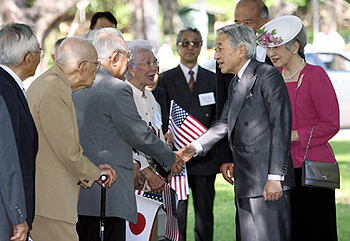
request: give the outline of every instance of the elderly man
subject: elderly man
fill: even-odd
[[[36,193],[36,210],[32,236],[34,240],[78,240],[76,229],[77,215],[77,207],[80,185],[86,188],[92,186],[97,179],[100,184],[99,177],[103,174],[107,175],[106,185],[110,187],[115,180],[115,171],[108,165],[95,166],[83,153],[79,140],[79,132],[76,119],[75,108],[71,96],[72,92],[84,88],[90,88],[100,64],[97,60],[97,52],[90,42],[79,37],[72,37],[65,40],[60,46],[55,65],[40,76],[33,82],[28,90],[28,101],[39,135],[39,150],[37,158]]]
[[[26,241],[28,233],[27,216],[26,212],[24,191],[21,171],[18,159],[18,155],[11,120],[4,100],[0,95],[0,175],[0,221],[0,231],[1,235],[4,240],[13,240]]]
[[[180,64],[176,67],[161,74],[159,81],[159,86],[164,89],[167,103],[169,107],[171,100],[173,100],[206,127],[209,128],[210,124],[215,118],[215,74],[203,68],[197,64],[198,57],[200,53],[202,45],[202,37],[200,31],[189,27],[183,30],[178,33],[176,42],[177,46],[177,51],[180,57]],[[189,187],[191,188],[195,213],[195,240],[212,240],[214,223],[213,208],[215,193],[214,184],[216,175],[219,171],[216,157],[214,149],[210,154],[205,157],[196,157],[187,164],[188,180]],[[187,213],[188,201],[186,196],[186,200],[179,201],[178,210],[178,219],[180,234],[180,241],[186,241]]]
[[[112,28],[105,28],[90,32],[87,39],[91,40],[96,49],[102,65],[96,75],[95,83],[91,89],[81,90],[73,94],[73,100],[76,106],[78,123],[82,146],[85,148],[87,156],[96,164],[103,162],[118,167],[116,171],[119,178],[117,183],[108,191],[107,200],[105,234],[106,240],[125,240],[125,219],[135,224],[137,220],[137,211],[134,190],[132,148],[139,150],[154,158],[167,171],[172,170],[177,173],[181,172],[183,161],[178,159],[178,156],[173,153],[165,143],[160,140],[140,117],[135,104],[131,87],[120,79],[124,75],[128,62],[131,58],[127,45],[118,29]],[[79,219],[77,227],[80,239],[86,241],[99,239],[100,189],[94,186],[91,190],[82,190],[79,199],[78,209]]]
[[[247,26],[252,28],[254,32],[258,29],[268,21],[268,9],[262,0],[242,0],[237,3],[234,14],[235,16],[235,23]],[[234,75],[232,74],[223,74],[217,64],[216,71],[216,93],[217,99],[216,104],[218,117],[221,115],[224,105],[228,97],[228,87]],[[220,169],[224,177],[228,178],[227,173],[227,169],[233,164],[231,163],[232,157],[231,152],[226,138],[225,142],[221,142],[217,147],[217,153],[218,159],[222,165]],[[266,49],[258,45],[257,46],[257,52],[256,59],[261,62],[265,62],[272,65],[271,61],[266,55]]]
[[[31,114],[28,105],[26,97],[26,93],[22,82],[31,76],[33,76],[43,54],[43,50],[40,48],[39,43],[34,33],[32,28],[24,24],[12,23],[3,27],[0,31],[0,94],[4,98],[8,111],[9,111],[16,142],[18,155],[24,186],[25,198],[27,214],[27,222],[30,230],[32,227],[32,223],[34,218],[35,204],[35,160],[38,149],[38,140],[37,131]]]
[[[277,69],[269,65],[255,60],[256,50],[255,34],[251,28],[238,24],[234,24],[218,29],[215,44],[216,51],[214,56],[218,63],[222,73],[236,74],[229,87],[229,96],[219,120],[214,123],[208,131],[181,151],[187,161],[194,153],[205,154],[219,141],[227,135],[232,152],[234,166],[235,184],[235,199],[239,221],[236,225],[237,240],[250,241],[267,240],[271,241],[278,240],[290,240],[291,229],[290,210],[290,190],[294,185],[294,176],[292,162],[290,154],[291,128],[291,107],[287,89],[281,75]],[[230,173],[234,173],[231,168]]]

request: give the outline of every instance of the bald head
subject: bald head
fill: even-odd
[[[235,23],[251,27],[254,31],[254,32],[267,22],[268,18],[268,9],[264,3],[260,0],[242,0],[237,3],[235,11]]]
[[[97,53],[93,45],[87,40],[83,38],[79,37],[70,37],[63,41],[58,50],[56,64],[65,70],[74,69],[83,61],[88,61],[91,59],[97,59]]]

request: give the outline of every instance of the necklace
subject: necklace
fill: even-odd
[[[288,77],[285,77],[284,73],[284,69],[283,68],[282,75],[285,80],[289,80],[293,78],[299,70],[300,70],[304,63],[304,59],[303,58],[301,65],[300,66],[296,71],[297,72],[293,72],[295,73],[290,76],[291,77],[286,78]]]

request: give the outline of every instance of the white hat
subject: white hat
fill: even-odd
[[[275,47],[287,43],[295,37],[301,30],[303,25],[301,20],[299,17],[292,15],[285,15],[287,16],[282,16],[272,20],[268,22],[256,31],[256,35],[257,43],[262,46],[267,47]]]

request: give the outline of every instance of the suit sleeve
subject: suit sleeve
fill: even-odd
[[[0,195],[1,199],[0,201],[4,207],[12,225],[17,225],[22,223],[26,220],[27,216],[25,203],[25,199],[22,176],[18,158],[16,144],[14,136],[10,117],[8,112],[4,101],[2,97],[0,97],[0,169]]]
[[[44,133],[57,157],[62,164],[73,173],[76,178],[79,179],[84,187],[90,187],[99,175],[99,170],[88,158],[83,155],[83,150],[78,139],[75,138],[74,132],[74,128],[77,128],[76,118],[72,116],[72,109],[74,105],[69,92],[67,92],[67,88],[68,87],[59,82],[48,88],[43,97],[39,109],[40,122]],[[83,180],[90,180],[88,183]]]
[[[215,77],[216,81],[216,103],[217,119],[219,119],[222,113],[225,104],[228,98],[228,87],[234,75],[232,74],[222,74],[220,69],[216,63],[216,73]],[[232,155],[228,142],[228,138],[227,135],[224,139],[217,144],[217,159],[219,163],[218,164],[220,165],[224,163],[231,162],[232,162]]]
[[[210,128],[201,136],[197,139],[198,141],[201,145],[203,149],[203,153],[204,155],[209,152],[212,147],[217,143],[225,138],[227,144],[226,145],[228,146],[227,136],[228,130],[228,116],[230,105],[229,101],[226,101],[226,102],[223,108],[220,118],[212,124]],[[222,160],[220,164],[227,162],[232,162],[232,155],[231,157],[230,155],[231,159],[223,161]]]
[[[270,130],[271,131],[270,148],[269,170],[269,174],[286,175],[286,168],[290,155],[292,116],[291,106],[288,91],[280,72],[276,68],[266,65],[262,65],[270,69],[266,70],[259,70],[263,73],[265,73],[262,80],[262,93],[265,107],[267,112]]]
[[[146,122],[142,120],[138,113],[133,97],[133,93],[131,87],[126,84],[122,87],[118,88],[113,98],[112,105],[113,105],[111,117],[114,125],[118,131],[129,144],[134,148],[152,157],[167,171],[169,171],[174,163],[175,159],[175,154],[169,149],[167,145],[158,138],[148,126]]]

